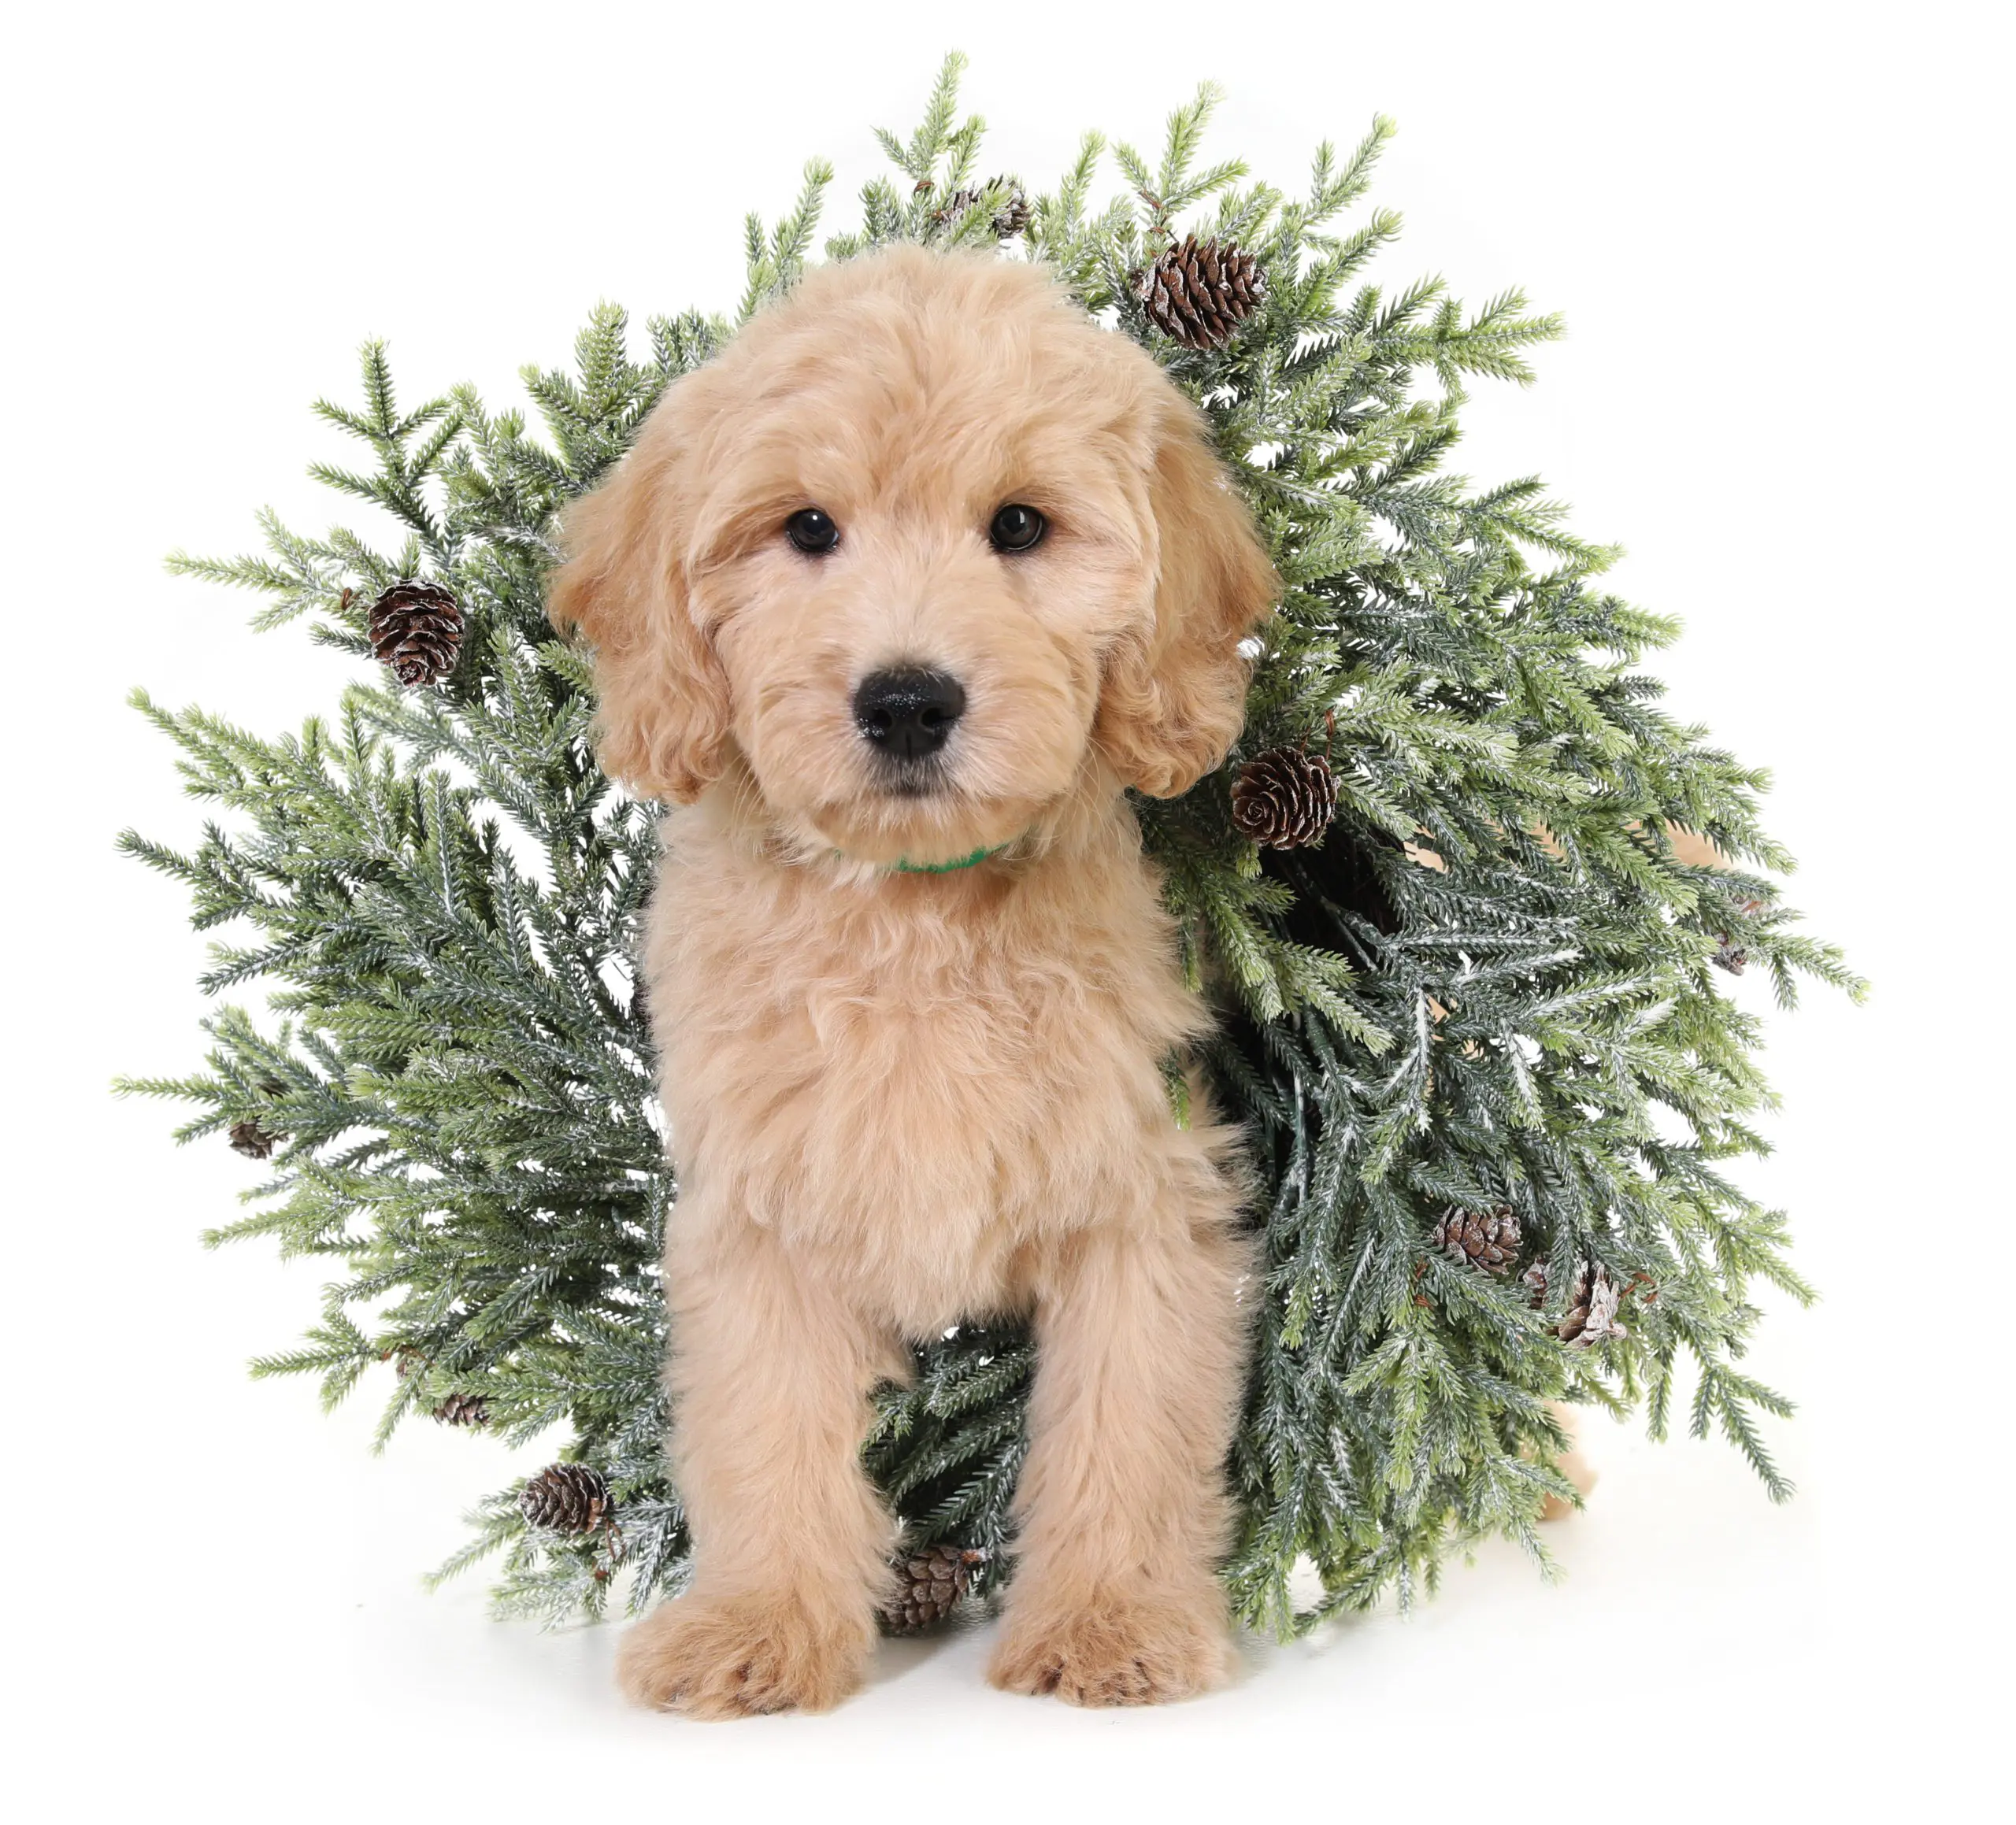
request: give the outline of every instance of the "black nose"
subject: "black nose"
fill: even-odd
[[[863,680],[854,696],[854,717],[864,737],[880,752],[898,760],[913,761],[930,757],[941,749],[965,705],[965,694],[957,679],[943,672],[917,668],[900,668],[873,673]]]

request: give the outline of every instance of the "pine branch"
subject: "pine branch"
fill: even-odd
[[[1362,276],[1400,229],[1387,210],[1347,222],[1393,128],[1380,118],[1347,157],[1325,144],[1296,197],[1205,157],[1210,86],[1169,117],[1157,159],[1111,144],[1124,191],[1094,204],[1109,142],[1091,133],[1007,253],[1042,260],[1113,332],[1140,339],[1199,405],[1284,580],[1232,761],[1181,799],[1136,805],[1193,984],[1214,999],[1220,1031],[1166,1073],[1181,1120],[1196,1079],[1247,1137],[1261,1249],[1252,1374],[1230,1469],[1240,1518],[1226,1585],[1240,1616],[1277,1634],[1432,1589],[1447,1553],[1497,1534],[1551,1571],[1536,1523],[1566,1444],[1547,1404],[1563,1397],[1670,1425],[1682,1353],[1699,1368],[1688,1423],[1728,1438],[1777,1500],[1790,1494],[1760,1426],[1790,1408],[1737,1367],[1758,1321],[1751,1284],[1814,1296],[1788,1258],[1785,1220],[1746,1197],[1725,1168],[1762,1149],[1761,1027],[1712,960],[1734,945],[1788,1005],[1803,979],[1864,993],[1837,950],[1804,933],[1778,890],[1791,859],[1760,825],[1765,779],[1667,713],[1635,664],[1676,627],[1596,587],[1615,550],[1581,538],[1532,477],[1477,486],[1449,472],[1469,381],[1532,379],[1527,352],[1560,328],[1509,291],[1468,313],[1435,277],[1388,291]],[[661,394],[805,270],[832,176],[817,159],[781,219],[749,218],[737,311],[652,318],[638,354],[624,312],[598,306],[564,367],[522,371],[529,409],[492,410],[466,385],[402,412],[384,346],[364,346],[357,400],[315,405],[364,454],[313,473],[392,516],[396,550],[341,527],[308,538],[261,513],[258,555],[169,560],[172,571],[259,597],[257,627],[295,620],[369,668],[369,605],[402,576],[441,581],[465,611],[462,661],[438,689],[407,691],[374,672],[324,718],[276,739],[135,695],[209,818],[193,847],[125,833],[122,850],[189,890],[193,924],[217,932],[206,990],[264,983],[276,1024],[227,1006],[208,1021],[202,1067],[117,1085],[190,1105],[180,1140],[232,1135],[267,1154],[219,1242],[257,1235],[332,1264],[324,1311],[299,1346],[260,1358],[256,1374],[315,1374],[332,1403],[386,1368],[380,1438],[459,1394],[513,1443],[555,1434],[616,1492],[616,1529],[583,1538],[529,1529],[513,1487],[484,1501],[440,1578],[495,1560],[500,1608],[550,1621],[601,1614],[623,1575],[632,1609],[684,1580],[691,1542],[662,1464],[661,1242],[678,1184],[665,1161],[633,946],[656,849],[655,816],[599,775],[591,756],[592,672],[543,613],[560,512],[618,460]],[[1035,1356],[1021,1331],[971,1324],[914,1349],[911,1380],[879,1390],[863,1458],[917,1542],[951,1538],[995,1549],[980,1582],[1000,1575]],[[915,131],[877,135],[899,175],[871,180],[832,258],[895,242],[986,246],[1008,184],[975,184],[984,124],[958,114],[959,56],[946,59]],[[1132,276],[1169,239],[1191,231],[1236,242],[1263,262],[1268,296],[1222,347],[1182,349],[1151,331]],[[1283,743],[1326,753],[1339,807],[1319,848],[1259,853],[1230,826],[1230,770]],[[1430,1239],[1447,1210],[1513,1210],[1532,1283],[1451,1261]],[[1575,1290],[1599,1270],[1620,1297],[1619,1329],[1565,1337]],[[1675,832],[1707,838],[1728,868],[1681,862]],[[1306,1561],[1321,1594],[1299,1602],[1291,1580]]]

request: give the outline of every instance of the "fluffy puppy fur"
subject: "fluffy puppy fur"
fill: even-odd
[[[877,1380],[908,1372],[904,1344],[968,1317],[1028,1314],[1039,1344],[1013,1580],[990,1677],[1003,1688],[1104,1705],[1180,1697],[1221,1675],[1229,1631],[1214,1566],[1228,1544],[1223,1470],[1247,1357],[1240,1286],[1252,1268],[1226,1133],[1172,1120],[1162,1065],[1203,1026],[1122,789],[1178,794],[1220,761],[1240,726],[1245,679],[1240,642],[1267,612],[1276,579],[1193,409],[1138,347],[1096,325],[1036,268],[905,247],[818,270],[665,397],[610,479],[570,513],[550,612],[595,648],[605,765],[672,809],[643,962],[681,1192],[667,1246],[674,1467],[695,1542],[691,1585],[624,1638],[620,1677],[637,1701],[710,1716],[833,1705],[862,1679],[895,1531],[858,1458]],[[966,703],[935,762],[893,770],[857,720],[862,680],[906,667],[956,677]],[[1030,550],[996,550],[989,523],[1008,502],[1039,509],[1048,531]],[[816,506],[839,528],[831,551],[796,550],[785,523]],[[977,865],[923,873],[983,849]]]

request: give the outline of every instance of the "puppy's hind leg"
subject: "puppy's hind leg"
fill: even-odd
[[[1550,1412],[1569,1437],[1569,1447],[1557,1460],[1557,1468],[1580,1496],[1587,1497],[1598,1482],[1599,1475],[1580,1449],[1579,1434],[1581,1429],[1577,1409],[1556,1402],[1551,1405]],[[1540,1518],[1544,1523],[1562,1520],[1576,1512],[1575,1506],[1563,1497],[1551,1494],[1545,1497]]]
[[[667,1268],[673,1327],[673,1470],[695,1544],[691,1587],[634,1627],[619,1648],[618,1678],[633,1701],[708,1718],[832,1706],[858,1685],[876,1640],[876,1614],[895,1529],[862,1470],[858,1453],[870,1421],[869,1390],[898,1365],[895,1347],[817,1280],[805,1278],[772,1232],[754,1225],[687,1222],[696,1212],[680,1212]]]
[[[1114,1224],[1080,1233],[1058,1244],[1036,1285],[1037,1375],[1030,1407],[1031,1449],[1018,1486],[1017,1571],[1007,1594],[1003,1634],[988,1676],[1005,1690],[1054,1694],[1080,1705],[1141,1704],[1180,1697],[1221,1681],[1231,1649],[1226,1603],[1214,1571],[1227,1545],[1231,1514],[1223,1478],[1246,1370],[1245,1327],[1235,1294],[1251,1253],[1230,1227],[1228,1201],[1215,1186],[1199,1198],[1195,1220],[1142,1234]]]

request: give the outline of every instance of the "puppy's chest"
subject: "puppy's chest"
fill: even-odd
[[[870,1273],[941,1257],[966,1278],[1004,1269],[1006,1254],[1037,1229],[1080,1216],[1143,1130],[1167,1116],[1160,1105],[1158,1059],[1188,1012],[1153,967],[1155,933],[1110,945],[1062,922],[854,917],[830,912],[724,931],[713,916],[660,934],[654,1015],[666,1028],[663,1088],[676,1153],[749,1214],[813,1242],[837,1244]]]

